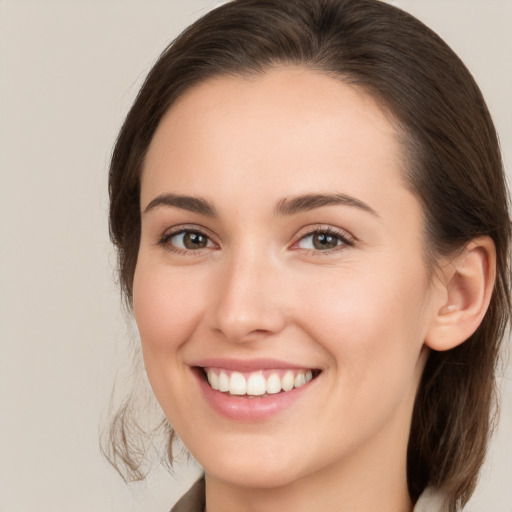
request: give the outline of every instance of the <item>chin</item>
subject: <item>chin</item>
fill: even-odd
[[[270,446],[262,446],[262,443],[250,442],[244,446],[240,443],[234,443],[231,450],[222,450],[222,453],[200,453],[197,459],[208,475],[232,485],[251,488],[267,489],[283,487],[301,478],[302,474],[301,468],[306,472],[307,466],[302,453],[288,454],[270,443]]]
[[[215,465],[211,469],[205,466],[205,472],[209,475],[228,484],[238,487],[257,489],[275,489],[285,487],[295,482],[300,479],[300,475],[290,471],[290,468],[283,467],[279,465],[270,466],[264,463],[253,463],[245,463],[241,461],[240,463],[231,464]]]

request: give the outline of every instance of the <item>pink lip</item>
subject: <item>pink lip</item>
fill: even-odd
[[[246,360],[222,358],[209,358],[194,363],[190,366],[221,368],[232,371],[247,372],[255,371],[265,369],[294,369],[298,370],[303,369],[311,369],[307,366],[302,366],[293,364],[283,361],[272,359],[256,359]]]
[[[250,398],[246,396],[234,396],[212,389],[206,380],[202,369],[197,367],[193,370],[203,396],[210,407],[220,415],[232,420],[247,422],[262,422],[289,408],[309,391],[317,379],[312,380],[300,387],[289,391],[267,396]],[[252,360],[249,366],[246,361],[241,365],[226,361],[216,359],[202,362],[201,364],[211,362],[213,366],[240,371],[249,371],[256,369],[269,368],[269,362],[267,359],[263,365],[261,359],[256,366]],[[275,368],[305,368],[301,366],[284,365],[280,362],[273,362]]]

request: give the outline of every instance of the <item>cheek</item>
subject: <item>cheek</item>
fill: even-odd
[[[422,346],[427,318],[425,313],[424,300],[427,293],[427,285],[423,268],[405,268],[402,277],[390,273],[369,271],[359,272],[353,269],[349,272],[332,277],[323,287],[313,286],[298,292],[298,296],[308,296],[308,307],[303,316],[303,328],[329,352],[342,375],[350,377],[351,381],[362,383],[376,379],[393,380],[401,376],[410,377]]]
[[[168,270],[160,269],[154,265],[143,263],[137,266],[134,278],[133,300],[134,314],[140,335],[145,358],[147,362],[152,355],[159,357],[172,356],[191,335],[201,316],[203,310],[204,300],[197,282],[193,282],[185,276],[177,276]]]
[[[354,435],[368,435],[379,431],[390,422],[401,421],[400,425],[406,425],[423,366],[420,357],[423,340],[422,329],[419,322],[422,315],[422,297],[415,287],[405,283],[395,284],[384,289],[372,286],[372,280],[361,276],[356,282],[346,279],[343,286],[327,294],[310,294],[310,303],[316,303],[317,307],[311,313],[311,321],[307,327],[310,335],[330,354],[333,363],[326,374],[332,391],[323,407],[328,415],[326,423],[338,425],[347,439]],[[351,430],[351,423],[344,421],[348,410],[355,423],[366,426],[356,434]]]
[[[182,358],[182,347],[192,336],[202,316],[204,300],[197,282],[191,282],[189,278],[175,274],[167,266],[142,260],[138,265],[134,276],[133,303],[134,314],[139,332],[145,368],[150,384],[157,399],[171,424],[178,426],[187,404],[184,400],[188,393],[190,373]]]

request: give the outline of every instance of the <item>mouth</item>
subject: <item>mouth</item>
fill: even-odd
[[[320,370],[304,368],[302,369],[262,369],[254,371],[246,372],[235,371],[223,368],[213,367],[202,367],[201,369],[205,380],[212,389],[230,396],[253,398],[263,398],[279,394],[283,394],[295,389],[302,387],[315,378],[320,374]]]

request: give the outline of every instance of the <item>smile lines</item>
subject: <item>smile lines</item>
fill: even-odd
[[[261,370],[253,372],[244,373],[217,368],[204,368],[208,383],[215,390],[239,396],[257,396],[270,395],[288,391],[302,386],[313,379],[314,375],[312,370]]]

